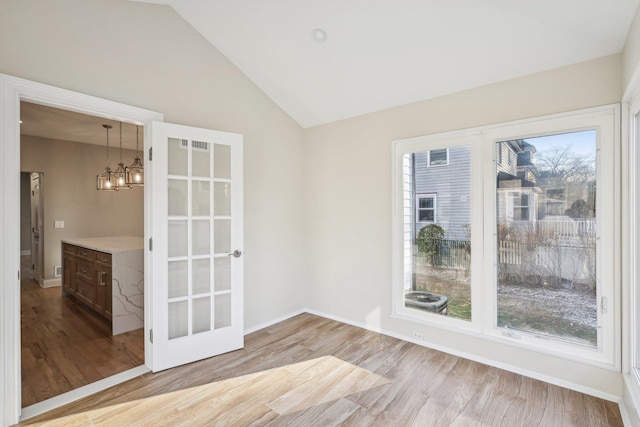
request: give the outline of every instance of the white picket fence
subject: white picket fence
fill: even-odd
[[[540,221],[535,222],[521,221],[515,221],[508,223],[508,226],[520,232],[530,233],[540,236],[553,236],[559,240],[595,235],[596,229],[596,222],[592,218],[591,220],[584,220]]]

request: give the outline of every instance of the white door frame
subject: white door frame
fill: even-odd
[[[144,126],[144,145],[146,154],[151,145],[149,128],[152,121],[163,121],[163,114],[2,74],[0,75],[0,294],[0,368],[0,425],[5,426],[19,422],[21,411],[20,287],[20,238],[19,234],[20,210],[19,195],[20,179],[20,100],[119,121],[129,121]],[[152,360],[148,329],[152,322],[151,285],[152,276],[151,259],[145,249],[144,303],[145,307],[145,365],[152,370]],[[149,225],[152,217],[150,181],[144,187],[144,222]],[[145,226],[145,243],[149,238],[150,228]],[[149,161],[145,167],[151,167]]]

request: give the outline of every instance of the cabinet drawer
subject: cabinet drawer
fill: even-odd
[[[98,263],[108,267],[110,267],[112,263],[112,255],[108,253],[100,252],[96,251],[95,254],[95,259],[96,263]]]
[[[80,279],[76,280],[77,286],[77,291],[76,296],[77,296],[92,307],[95,299],[95,286],[90,283]]]
[[[76,261],[76,276],[79,278],[91,283],[94,281],[94,276],[95,268],[92,262],[82,260],[81,258]]]
[[[85,260],[92,262],[95,260],[95,252],[92,250],[86,248],[80,247],[76,247],[76,254],[77,258]]]
[[[77,247],[66,243],[63,243],[63,252],[69,254],[75,254],[76,252]]]

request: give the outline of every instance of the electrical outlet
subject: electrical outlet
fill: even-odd
[[[416,331],[412,331],[412,338],[416,339],[417,340],[424,340],[424,335],[422,332]]]
[[[64,221],[55,221],[54,224],[54,228],[59,229],[63,229],[64,227]]]

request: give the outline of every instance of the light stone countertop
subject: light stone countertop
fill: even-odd
[[[113,254],[120,252],[124,252],[134,250],[141,250],[144,246],[144,240],[142,237],[120,236],[114,236],[112,237],[78,238],[70,239],[63,239],[62,242],[90,249]]]

